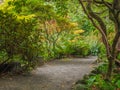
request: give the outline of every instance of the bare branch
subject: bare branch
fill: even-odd
[[[102,0],[103,4],[111,10],[112,10],[112,4],[107,2],[103,0]]]
[[[107,37],[102,28],[98,26],[95,22],[93,18],[87,11],[82,1],[83,0],[79,0],[79,2],[81,5],[83,9],[83,10],[87,16],[91,21],[94,26],[99,30],[102,35],[103,38],[102,39],[104,38],[104,43],[106,47],[107,55],[109,58],[111,55],[110,51],[111,52],[110,50],[110,46],[108,42]]]
[[[106,35],[107,35],[106,31],[106,27],[102,19],[96,14],[92,11],[91,7],[91,3],[88,3],[87,8],[87,9],[89,13],[91,17],[92,15],[92,19],[93,18],[98,22],[100,26],[103,30],[103,31],[105,34]]]
[[[120,37],[120,33],[117,32],[113,41],[112,48],[112,55],[116,56],[115,55],[115,52],[118,41]]]

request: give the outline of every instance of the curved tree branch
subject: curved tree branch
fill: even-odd
[[[106,26],[103,21],[97,14],[92,11],[91,7],[91,3],[88,2],[87,8],[89,15],[97,21],[105,34],[106,35],[107,35],[106,28]]]
[[[102,39],[104,38],[104,44],[106,48],[108,58],[109,57],[111,56],[111,52],[109,43],[108,42],[107,37],[104,31],[105,29],[106,31],[106,27],[105,26],[103,31],[103,28],[101,28],[102,26],[101,25],[104,23],[101,24],[99,23],[100,26],[99,26],[95,23],[94,18],[95,20],[94,16],[91,16],[91,12],[90,14],[87,9],[85,7],[82,1],[83,0],[79,0],[79,2],[81,5],[83,9],[83,10],[87,16],[91,21],[94,26],[99,30],[102,35],[103,38]],[[89,1],[88,3],[90,3]],[[97,19],[97,18],[96,17],[96,19]],[[99,20],[98,19],[98,21],[99,21]],[[100,19],[100,21],[101,21],[101,20]]]

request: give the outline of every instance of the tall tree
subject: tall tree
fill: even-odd
[[[106,75],[106,79],[109,80],[111,77],[113,69],[113,66],[116,61],[116,54],[117,56],[116,51],[117,53],[120,48],[119,46],[120,32],[120,0],[79,0],[79,2],[81,5],[85,14],[86,14],[88,18],[97,29],[98,29],[102,36],[102,40],[104,45],[105,45],[106,51],[108,62],[109,63],[108,66],[108,70]],[[112,43],[110,43],[108,37],[108,33],[109,31],[107,26],[108,26],[108,23],[105,22],[106,19],[113,23],[114,24],[111,24],[114,28],[113,29],[115,34],[112,38]],[[110,22],[109,24],[110,26]]]

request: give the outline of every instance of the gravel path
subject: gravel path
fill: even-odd
[[[15,76],[7,78],[1,78],[0,81],[0,90],[71,90],[71,89],[73,85],[77,80],[82,79],[84,75],[90,73],[90,72],[93,68],[96,65],[92,64],[96,59],[96,57],[89,57],[87,58],[79,58],[65,59],[52,61],[42,66],[37,68],[37,69],[32,72],[32,74],[24,76]]]

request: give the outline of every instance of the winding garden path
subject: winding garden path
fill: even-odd
[[[95,65],[93,63],[96,59],[96,57],[88,57],[86,58],[77,58],[67,59],[57,60],[49,62],[33,71],[32,74],[24,76],[15,76],[7,78],[1,78],[0,81],[0,90],[71,90],[72,86],[77,80],[82,79],[84,75],[90,73],[90,72],[93,68]]]

